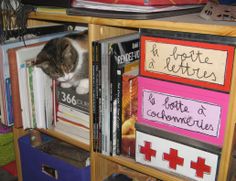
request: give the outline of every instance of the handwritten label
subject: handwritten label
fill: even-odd
[[[148,90],[143,89],[142,94],[142,118],[152,121],[170,125],[187,130],[204,134],[211,136],[218,137],[219,135],[220,123],[221,107],[217,105],[197,100],[192,100],[176,96]]]
[[[151,72],[155,72],[169,75],[191,79],[206,82],[222,85],[226,84],[225,83],[225,76],[227,60],[227,51],[210,49],[191,46],[186,46],[182,45],[165,43],[160,42],[156,42],[149,40],[145,40],[145,70]]]

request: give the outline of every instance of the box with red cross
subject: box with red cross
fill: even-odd
[[[218,164],[220,160],[221,149],[213,145],[202,142],[179,135],[165,132],[165,131],[139,123],[136,123],[136,153],[135,158],[137,162],[164,170],[190,178],[194,180],[205,181],[215,181],[217,177]]]

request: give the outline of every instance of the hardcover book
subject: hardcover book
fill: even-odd
[[[137,70],[139,63],[140,55],[139,38],[137,34],[134,34],[132,39],[130,36],[130,40],[121,41],[117,43],[111,43],[109,44],[110,50],[109,49],[110,54],[109,57],[111,62],[110,65],[110,74],[111,78],[110,83],[110,92],[111,98],[110,102],[111,108],[110,112],[112,127],[111,126],[111,131],[113,134],[112,143],[113,141],[113,154],[119,154],[121,153],[122,137],[121,138],[122,124],[123,120],[122,119],[122,92],[123,88],[122,79],[123,74],[132,70]]]
[[[57,86],[56,87],[57,99],[57,103],[59,104],[63,104],[78,111],[79,113],[80,111],[82,115],[83,113],[85,118],[89,119],[89,94],[77,94],[74,87],[67,88],[63,88],[59,85]]]
[[[89,128],[89,117],[88,115],[84,116],[84,114],[79,111],[68,106],[63,104],[59,104],[58,103],[56,111],[57,110],[56,114],[57,118],[65,119],[72,123],[85,126],[87,128]]]
[[[56,120],[54,128],[55,130],[82,142],[86,144],[89,144],[90,140],[90,134],[89,113],[89,93],[87,94],[77,94],[75,88],[75,87],[66,88],[62,88],[58,82],[55,87],[56,91],[56,97],[55,102],[56,108],[55,110]]]
[[[179,5],[196,4],[206,4],[207,2],[207,0],[171,0],[173,1],[165,0],[132,0],[86,0],[88,1],[97,2],[113,4],[123,4],[132,5],[149,6],[166,5]]]
[[[121,144],[121,154],[130,157],[134,158],[135,156],[135,122],[137,121],[138,101],[138,78],[137,80],[138,74],[138,66],[136,69],[126,72],[122,75],[122,110],[121,108],[122,115]]]
[[[55,124],[54,130],[55,130],[73,138],[82,142],[86,144],[89,144],[90,138],[90,132],[89,128],[88,128],[71,123],[63,119],[58,118],[57,121],[56,126]]]
[[[29,61],[34,61],[35,58],[44,46],[45,42],[41,42],[43,43],[34,44],[30,46],[26,47],[13,48],[8,50],[11,80],[12,82],[13,106],[13,110],[14,116],[17,122],[22,122],[24,129],[29,128],[33,128],[36,126],[39,128],[47,128],[51,126],[52,119],[52,103],[53,101],[51,88],[52,84],[52,79],[47,76],[40,68],[34,67],[29,68]],[[36,119],[31,119],[34,117]]]
[[[15,121],[23,124],[23,128],[25,129],[27,128],[31,128],[30,112],[29,101],[29,97],[27,89],[27,75],[26,62],[27,60],[35,58],[39,52],[40,52],[44,45],[44,43],[39,43],[41,44],[34,44],[28,47],[22,47],[9,49],[8,52],[10,70],[11,80],[13,103],[13,113]]]
[[[123,69],[126,64],[133,62],[139,59],[139,37],[138,33],[132,33],[134,34],[122,35],[120,36],[97,41],[96,45],[97,49],[96,51],[98,55],[96,58],[96,63],[94,63],[94,71],[98,72],[93,74],[93,75],[97,85],[95,87],[94,97],[98,96],[99,98],[97,104],[95,101],[96,108],[94,114],[94,118],[97,118],[99,120],[94,119],[95,124],[98,124],[98,135],[94,135],[100,138],[99,134],[102,134],[101,139],[102,137],[101,145],[100,143],[102,153],[108,155],[118,154],[116,152],[118,145],[120,145],[118,139],[122,138],[116,134],[118,125],[121,129],[121,123],[117,124],[118,121],[116,120],[118,112],[117,105],[117,84],[122,81],[121,75],[123,74]]]
[[[7,51],[12,48],[20,47],[24,46],[24,42],[16,40],[17,41],[9,41],[4,44],[3,43],[0,47],[0,86],[2,97],[2,118],[7,125],[13,125],[13,122],[16,128],[18,128],[22,127],[22,123],[17,117],[13,116],[12,97],[11,86],[11,81],[9,64],[11,60],[9,59]],[[50,39],[58,37],[63,36],[69,33],[70,32],[59,32],[57,33],[53,33],[32,38],[33,39],[26,39],[25,42],[26,45],[29,46],[32,44],[50,40]]]

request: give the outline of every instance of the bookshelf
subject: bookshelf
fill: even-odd
[[[91,59],[92,41],[108,37],[125,34],[136,31],[137,31],[141,28],[167,30],[171,30],[183,32],[198,33],[213,35],[221,35],[231,37],[236,37],[236,23],[230,22],[226,22],[206,21],[200,18],[198,14],[184,15],[177,17],[173,17],[148,20],[111,19],[107,18],[101,18],[85,16],[72,16],[60,14],[44,13],[39,13],[35,12],[30,14],[30,19],[40,21],[61,22],[59,23],[69,22],[89,25],[88,26],[89,32],[89,41],[90,45],[89,49],[90,53],[90,80],[92,79],[92,61]],[[90,146],[82,144],[74,140],[72,140],[54,131],[48,130],[39,130],[45,133],[63,140],[72,144],[90,151],[91,155],[91,171],[92,181],[102,181],[107,176],[118,169],[118,165],[124,166],[159,179],[167,181],[173,181],[188,180],[188,179],[180,176],[140,164],[131,159],[121,156],[108,157],[93,151],[92,144]],[[235,146],[236,139],[234,134],[236,119],[236,112],[232,110],[236,107],[236,85],[232,84],[230,95],[230,99],[228,113],[228,119],[225,133],[224,143],[222,151],[217,180],[222,181],[226,181],[231,162],[231,153]],[[90,126],[92,129],[92,92],[90,89]],[[236,82],[236,64],[234,64],[233,69],[232,82]],[[19,130],[14,137],[17,137],[22,134]],[[90,81],[90,87],[92,88],[92,81]],[[93,136],[91,131],[91,142]]]

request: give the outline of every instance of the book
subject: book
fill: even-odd
[[[55,130],[72,138],[80,141],[86,144],[89,144],[90,140],[90,130],[86,128],[75,125],[62,119],[58,118],[57,120],[57,124],[55,125],[54,130]]]
[[[9,49],[8,52],[10,70],[12,90],[13,98],[12,103],[13,101],[13,112],[16,122],[22,122],[23,127],[24,129],[29,128],[31,128],[30,122],[29,111],[29,104],[28,100],[29,98],[27,90],[27,84],[26,79],[27,81],[26,72],[26,60],[32,59],[37,56],[37,53],[39,53],[43,47],[43,43],[39,44],[35,44],[29,47],[21,47]]]
[[[2,104],[1,102],[2,108],[1,107],[2,113],[2,118],[5,123],[10,126],[14,124],[15,127],[18,128],[22,127],[22,121],[19,121],[18,117],[13,116],[13,108],[11,88],[11,81],[9,63],[10,62],[7,51],[11,48],[21,47],[25,45],[23,44],[29,45],[40,42],[50,40],[50,39],[58,37],[63,36],[69,33],[69,30],[68,32],[64,32],[52,33],[44,35],[41,35],[37,37],[34,37],[30,39],[25,39],[25,42],[18,40],[10,40],[0,46],[0,86],[2,98]],[[35,33],[39,34],[41,33],[37,32]],[[53,27],[49,27],[51,28],[55,29]],[[19,96],[16,97],[19,98]]]
[[[89,119],[83,119],[81,116],[81,112],[78,111],[65,105],[61,104],[59,104],[57,108],[57,112],[56,114],[57,118],[62,118],[67,119],[67,120],[76,124],[80,124],[88,128],[89,128]]]
[[[122,107],[121,109],[122,115],[121,142],[121,154],[130,157],[134,158],[135,156],[135,122],[137,121],[138,101],[138,79],[137,79],[139,71],[138,70],[138,66],[136,69],[126,72],[122,75]]]
[[[89,119],[89,93],[85,94],[80,94],[76,93],[75,87],[66,88],[62,88],[59,84],[56,88],[57,99],[57,103],[59,104],[63,104],[78,111],[79,112],[81,112],[82,119],[87,120]]]
[[[35,109],[32,111],[35,111],[36,117],[37,128],[51,128],[53,125],[53,99],[54,101],[52,88],[53,84],[53,80],[47,75],[43,72],[41,68],[35,67],[34,68],[33,77],[34,95],[33,95],[35,99]]]
[[[89,128],[84,128],[86,127],[81,126],[68,122],[65,120],[61,119],[57,119],[57,123],[54,128],[54,129],[64,131],[72,134],[79,137],[89,140],[90,136],[90,132]]]
[[[167,17],[180,15],[187,14],[197,13],[201,12],[203,6],[202,4],[186,5],[178,5],[156,6],[146,6],[140,5],[118,4],[114,4],[98,2],[88,1],[73,1],[72,4],[71,8],[67,8],[67,14],[70,15],[79,16],[77,15],[84,16],[89,16],[109,18],[128,19],[153,19]]]
[[[139,64],[140,53],[139,48],[139,38],[138,34],[132,34],[132,36],[127,35],[125,36],[126,40],[121,40],[114,43],[110,43],[109,45],[110,49],[109,52],[110,52],[109,56],[111,63],[110,67],[111,67],[110,75],[112,78],[110,82],[111,91],[110,96],[111,94],[111,101],[110,99],[111,105],[111,121],[113,126],[111,130],[112,133],[113,131],[113,154],[120,154],[121,142],[121,127],[122,121],[121,117],[122,113],[121,114],[122,100],[122,74],[133,69],[138,68]]]
[[[116,87],[117,81],[116,68],[118,67],[122,69],[123,66],[128,63],[134,61],[139,58],[139,37],[138,33],[131,33],[133,34],[122,35],[97,41],[97,52],[98,56],[95,61],[94,65],[95,67],[94,71],[97,71],[97,75],[95,72],[94,75],[96,77],[92,78],[97,81],[95,88],[99,93],[94,92],[94,97],[98,96],[99,98],[95,104],[97,112],[98,126],[98,138],[100,133],[100,128],[102,133],[101,140],[101,152],[106,155],[111,155],[116,154],[116,143],[117,139],[116,128],[116,120],[113,121],[113,117],[116,118],[116,99],[117,91]],[[97,125],[97,121],[95,118],[95,122]],[[101,72],[101,75],[98,73]]]
[[[31,117],[30,97],[27,81],[28,80],[27,75],[27,66],[26,64],[29,59],[34,59],[44,46],[45,42],[42,42],[37,44],[32,44],[31,46],[14,48],[8,50],[11,80],[12,80],[12,93],[14,94],[13,99],[13,110],[14,118],[23,124],[23,129],[29,128],[33,128]],[[37,127],[40,128],[47,128],[47,122],[52,119],[50,111],[52,107],[52,93],[51,91],[52,79],[47,76],[40,68],[34,67],[32,75],[33,75],[32,82],[34,88],[33,89],[34,93],[33,94],[35,102],[35,108]],[[14,96],[18,94],[18,97]]]
[[[136,1],[132,0],[87,0],[85,1],[99,2],[113,4],[124,4],[133,5],[148,6],[165,5],[178,5],[195,4],[206,4],[207,2],[207,0],[171,0],[173,1],[165,0],[134,0]]]

